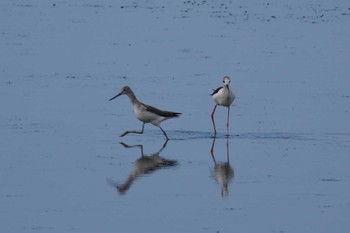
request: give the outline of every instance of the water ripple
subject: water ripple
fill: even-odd
[[[232,134],[228,136],[230,139],[234,139],[263,140],[289,140],[304,141],[308,141],[335,140],[343,140],[348,141],[350,138],[350,133],[337,134],[335,133],[301,133],[279,132],[251,132],[253,133],[248,133]],[[214,137],[213,132],[209,131],[201,131],[179,130],[170,130],[169,133],[172,140],[187,140],[206,139],[210,139]],[[219,139],[226,139],[227,135],[223,133],[217,133],[216,138]]]

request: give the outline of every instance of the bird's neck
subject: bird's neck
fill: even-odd
[[[129,98],[132,104],[138,103],[138,101],[135,95],[131,90],[128,94],[127,92],[127,95]]]

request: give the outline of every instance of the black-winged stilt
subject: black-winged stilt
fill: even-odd
[[[228,108],[227,119],[227,135],[229,135],[229,123],[230,111],[230,107],[235,98],[235,95],[229,86],[230,82],[230,78],[226,75],[223,79],[223,86],[213,90],[213,93],[211,94],[213,98],[216,103],[214,108],[211,114],[212,121],[214,129],[214,136],[216,136],[216,128],[214,118],[214,114],[218,105],[223,106]]]

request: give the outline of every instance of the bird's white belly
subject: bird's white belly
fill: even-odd
[[[226,90],[223,88],[216,94],[213,97],[215,101],[218,105],[226,106],[227,107],[231,105],[235,98],[234,92]]]
[[[163,118],[155,114],[144,109],[134,108],[134,112],[138,120],[139,120],[145,123],[151,123],[157,125],[161,122],[162,119],[160,118]]]

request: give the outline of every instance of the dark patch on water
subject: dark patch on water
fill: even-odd
[[[312,136],[311,134],[299,133],[295,133],[275,132],[269,132],[263,133],[265,132],[261,132],[257,133],[249,133],[239,134],[238,137],[244,139],[270,139],[275,140],[273,139],[288,140],[313,140]]]
[[[321,178],[323,179],[319,179],[323,182],[337,182],[342,181],[340,179],[330,178]]]

